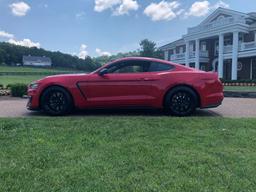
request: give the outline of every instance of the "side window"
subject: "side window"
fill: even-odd
[[[150,62],[144,61],[139,61],[141,60],[135,61],[137,60],[132,60],[130,61],[125,61],[113,64],[113,65],[108,68],[108,73],[138,73],[145,72],[148,70],[146,70],[150,64]]]
[[[174,66],[172,65],[161,63],[155,62],[151,62],[150,66],[148,70],[148,72],[157,72],[164,71],[168,71],[174,68]]]

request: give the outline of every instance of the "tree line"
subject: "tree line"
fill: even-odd
[[[58,51],[56,52],[48,51],[44,49],[35,47],[31,48],[19,46],[4,42],[0,42],[0,65],[2,64],[12,66],[12,65],[23,64],[22,60],[23,56],[31,55],[32,56],[45,56],[51,58],[52,62],[52,67],[56,68],[60,67],[63,68],[67,68],[80,70],[87,71],[92,71],[104,64],[114,60],[126,57],[138,56],[145,57],[163,58],[163,52],[159,51],[154,42],[147,39],[145,39],[140,42],[140,49],[138,50],[126,53],[120,53],[110,56],[103,56],[92,58],[88,56],[84,59],[80,59],[76,56],[71,55],[62,53]]]

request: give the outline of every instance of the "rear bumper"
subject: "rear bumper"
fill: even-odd
[[[217,93],[209,95],[205,97],[201,104],[201,108],[215,108],[221,105],[223,101],[224,97],[224,95],[222,91],[221,93]]]

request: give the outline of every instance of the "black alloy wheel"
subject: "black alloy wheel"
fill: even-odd
[[[165,101],[165,109],[173,115],[178,116],[187,116],[192,114],[195,110],[198,104],[197,101],[197,96],[193,90],[188,87],[186,87],[180,86],[182,87],[177,87],[170,91],[167,95]]]
[[[59,115],[64,115],[70,112],[72,107],[72,98],[70,95],[64,88],[56,86],[52,86],[54,87],[50,87],[44,91],[41,97],[41,107],[43,111],[50,115],[58,116]]]

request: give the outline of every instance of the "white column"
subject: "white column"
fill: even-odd
[[[239,33],[240,32],[237,31],[233,32],[233,43],[232,58],[232,80],[237,80],[237,69],[238,57],[238,53],[239,37]]]
[[[195,59],[195,68],[198,69],[200,68],[200,40],[198,39],[196,39],[196,44]]]
[[[173,50],[173,54],[176,60],[176,46]]]
[[[169,59],[169,52],[170,51],[166,50],[164,52],[164,59],[168,61]]]
[[[220,34],[219,37],[219,51],[218,55],[219,53],[218,60],[218,72],[219,78],[223,78],[223,66],[224,60],[223,60],[224,44],[224,34]]]
[[[186,46],[185,59],[185,65],[189,67],[189,41],[186,42]]]

